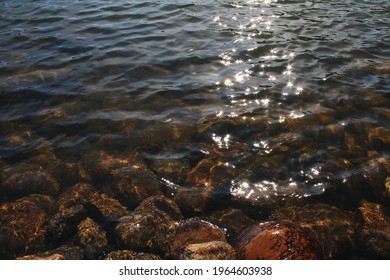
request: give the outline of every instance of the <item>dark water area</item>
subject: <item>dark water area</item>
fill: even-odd
[[[130,212],[146,198],[162,194],[176,202],[185,218],[197,217],[217,223],[215,217],[229,211],[240,211],[239,219],[262,221],[282,216],[294,219],[308,215],[320,220],[310,209],[335,209],[347,217],[352,229],[350,251],[342,251],[327,238],[319,240],[330,258],[389,258],[389,254],[376,248],[390,248],[390,217],[387,213],[390,200],[390,0],[322,0],[164,1],[49,1],[2,0],[0,4],[0,198],[3,210],[26,197],[36,194],[52,197],[60,206],[65,193],[79,182],[91,184],[99,194],[104,194],[120,202]],[[3,259],[52,248],[73,238],[48,239],[48,227],[42,246],[33,241],[30,250],[10,247],[14,254],[0,253]],[[381,209],[383,222],[367,224],[365,209]],[[232,240],[236,234],[233,221],[223,224]],[[372,246],[376,230],[381,232],[380,243]],[[331,210],[327,220],[340,221]],[[57,210],[43,219],[48,225]],[[2,232],[0,243],[7,239],[12,234]],[[345,232],[334,233],[327,227],[328,234],[346,236]],[[10,222],[3,219],[0,223],[4,227]],[[95,219],[100,226],[107,222]]]

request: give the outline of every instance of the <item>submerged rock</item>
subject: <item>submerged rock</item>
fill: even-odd
[[[100,230],[98,224],[91,219],[86,217],[77,227],[78,233],[77,232],[78,241],[85,251],[86,257],[88,259],[94,259],[100,254],[107,248],[108,240],[107,242],[106,232]]]
[[[126,206],[130,209],[134,209],[141,202],[145,199],[151,196],[158,195],[162,194],[160,184],[158,179],[155,174],[151,171],[147,169],[140,167],[137,165],[132,165],[123,169],[117,170],[113,177],[113,184],[107,189],[107,193],[118,199],[122,204]]]
[[[136,211],[119,219],[119,223],[115,228],[115,233],[117,244],[120,248],[132,250],[138,252],[144,252],[162,255],[168,251],[170,241],[174,231],[178,224],[170,218],[159,211],[143,212]]]
[[[169,180],[178,184],[182,184],[185,180],[190,170],[190,167],[188,159],[182,158],[160,158],[162,159],[157,159],[152,162],[151,167],[152,170],[161,177]]]
[[[59,211],[48,221],[47,232],[48,239],[55,242],[63,241],[72,238],[77,232],[77,227],[82,221],[88,217],[103,223],[114,221],[118,218],[129,214],[130,212],[116,200],[102,193],[98,193],[96,189],[92,185],[85,183],[79,183],[65,191],[59,198]]]
[[[249,260],[253,259],[266,260],[314,260],[323,258],[321,250],[319,245],[312,235],[297,225],[293,223],[285,221],[270,221],[262,223],[256,224],[247,228],[238,236],[235,247],[239,259],[245,259]]]
[[[75,235],[77,231],[77,227],[79,223],[87,217],[87,211],[84,206],[79,204],[68,208],[61,208],[56,214],[52,216],[48,222],[47,227],[47,231],[46,236],[48,241],[56,243],[58,242],[62,242],[69,239]]]
[[[104,256],[103,260],[161,260],[161,257],[157,255],[145,253],[139,253],[129,250],[116,250],[118,251],[113,251]]]
[[[179,221],[183,219],[183,217],[179,208],[177,204],[173,201],[162,195],[156,195],[158,196],[153,196],[146,199],[135,209],[135,211],[142,212],[152,212],[156,211],[168,216],[173,220],[175,221]]]
[[[12,195],[18,197],[20,197],[32,194],[40,194],[54,196],[58,193],[60,188],[57,180],[48,173],[43,170],[40,166],[31,164],[21,164],[17,165],[11,166],[3,170],[1,177],[2,183],[0,187],[0,192]]]
[[[191,244],[184,246],[177,250],[172,253],[171,258],[181,260],[234,260],[237,258],[236,253],[232,246],[226,242],[220,241],[212,241],[208,242]]]
[[[311,204],[300,207],[298,206],[293,206],[280,209],[273,212],[270,219],[277,220],[287,220],[297,224],[303,228],[311,231],[320,244],[323,250],[326,259],[348,259],[353,257],[356,253],[355,242],[355,232],[353,218],[352,216],[335,207],[323,204]]]
[[[227,208],[229,209],[224,209],[213,212],[209,215],[208,214],[208,219],[213,223],[218,226],[226,229],[226,233],[230,240],[232,239],[240,232],[246,227],[254,223],[254,220],[248,217],[242,210],[233,208]]]
[[[46,229],[45,228],[45,221],[47,217],[47,210],[52,209],[55,202],[51,197],[34,195],[25,197],[12,202],[5,203],[0,205],[0,258],[3,259],[14,258],[19,255],[31,253],[37,250],[42,249],[44,245]]]
[[[195,218],[194,219],[190,219],[183,222],[180,225],[176,230],[173,236],[172,240],[170,244],[169,253],[168,257],[173,258],[177,257],[180,251],[185,247],[191,244],[195,244],[208,242],[213,241],[219,241],[226,242],[226,238],[224,232],[218,227],[209,222]]]
[[[206,187],[198,186],[199,187],[194,187],[182,188],[178,189],[174,196],[174,200],[177,204],[182,212],[185,216],[191,216],[203,213],[206,207],[209,202],[210,189]]]
[[[120,248],[128,249],[138,252],[144,252],[162,255],[169,251],[169,246],[172,241],[173,235],[178,225],[177,220],[182,217],[178,207],[174,202],[162,196],[158,196],[149,198],[145,201],[132,213],[119,219],[119,223],[115,228],[115,233],[117,244]]]
[[[41,256],[33,255],[29,255],[17,258],[17,260],[65,260],[64,256],[63,256],[59,254],[51,254],[53,255]]]
[[[363,250],[362,257],[366,259],[390,259],[390,209],[378,204],[367,202],[363,202],[361,206],[355,212],[357,223],[356,228],[358,241]]]

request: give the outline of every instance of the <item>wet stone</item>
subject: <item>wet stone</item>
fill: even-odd
[[[103,260],[161,260],[161,257],[157,255],[153,254],[143,253],[139,253],[129,250],[116,250],[118,251],[113,251],[104,256]]]
[[[166,158],[154,160],[151,165],[151,169],[157,174],[161,177],[173,182],[180,184],[184,182],[190,170],[189,161],[186,159],[181,158],[177,159],[173,158]]]
[[[287,180],[289,175],[289,170],[287,165],[288,159],[283,156],[273,156],[269,157],[263,156],[258,156],[254,162],[247,167],[248,174],[245,176],[254,182],[260,180]]]
[[[203,213],[209,201],[210,189],[205,187],[189,187],[187,188],[182,188],[178,190],[174,197],[174,201],[179,207],[184,216],[191,216]]]
[[[335,207],[324,204],[311,204],[300,207],[298,206],[293,206],[280,209],[273,212],[270,219],[277,220],[285,220],[293,222],[305,229],[309,230],[313,234],[320,244],[323,249],[324,255],[326,259],[349,259],[353,257],[356,252],[355,239],[355,232],[353,218],[349,213],[346,213]]]
[[[47,227],[47,240],[55,242],[60,242],[69,239],[75,235],[77,231],[77,227],[79,223],[87,217],[87,211],[84,206],[79,204],[68,208],[63,208],[59,210],[56,214],[52,216],[48,222]]]
[[[63,256],[64,256],[65,260],[81,260],[85,259],[85,253],[83,248],[79,246],[72,244],[64,244],[59,247],[49,251],[44,254],[59,254]]]
[[[14,258],[20,255],[27,254],[43,248],[45,239],[45,225],[44,225],[47,215],[45,209],[48,204],[47,202],[53,199],[48,198],[46,202],[35,195],[33,198],[27,197],[19,199],[14,202],[5,203],[0,205],[0,259],[5,259]],[[43,207],[40,205],[46,205]]]
[[[108,244],[106,234],[104,231],[100,230],[98,224],[91,219],[90,218],[86,218],[78,225],[77,229],[78,233],[77,232],[78,241],[85,251],[86,259],[94,259],[106,249]]]
[[[386,127],[378,127],[373,129],[369,132],[368,137],[369,141],[373,144],[389,144],[390,142],[390,129]]]
[[[386,178],[390,176],[390,161],[383,157],[378,157],[380,158],[375,158],[370,160],[366,162],[361,165],[362,181],[363,182],[362,189],[363,193],[367,199],[371,200],[378,201],[386,194],[386,187],[385,182]]]
[[[358,242],[362,248],[362,257],[366,259],[368,258],[375,259],[390,259],[390,209],[379,204],[367,202],[363,202],[361,206],[355,212],[355,214],[357,221],[356,229]]]
[[[117,172],[114,176],[112,185],[108,188],[106,192],[110,195],[119,200],[122,204],[130,209],[134,209],[141,202],[145,199],[151,196],[158,195],[162,194],[160,184],[155,174],[149,170],[143,168],[136,165],[133,165]]]
[[[208,214],[208,219],[213,223],[218,226],[226,229],[229,239],[233,238],[246,227],[254,223],[254,220],[248,217],[242,210],[233,208],[227,208],[229,209],[224,209],[213,212],[209,215]]]
[[[18,165],[11,166],[3,170],[1,177],[2,185],[1,183],[0,192],[4,193],[19,197],[25,196],[31,194],[39,194],[55,196],[59,191],[59,184],[55,178],[48,173],[43,170],[40,166],[29,164],[22,164]]]
[[[265,260],[314,260],[323,258],[320,246],[313,236],[302,228],[293,223],[285,221],[268,221],[270,222],[259,223],[244,229],[239,235],[235,244],[235,248],[239,259],[256,260],[254,259]]]
[[[164,255],[168,250],[174,232],[178,224],[167,215],[159,211],[136,211],[128,215],[120,218],[118,224],[115,228],[115,233],[117,244],[120,248],[132,250],[138,252],[142,252],[151,253],[159,255]]]
[[[57,254],[51,254],[53,255],[41,256],[33,255],[29,255],[17,258],[17,260],[65,260],[65,257],[63,255]]]
[[[142,212],[160,212],[170,217],[173,221],[178,221],[183,219],[180,209],[176,203],[172,200],[162,195],[157,195],[159,196],[153,196],[146,199],[135,209],[135,211]]]
[[[92,178],[85,168],[78,162],[71,162],[57,161],[50,166],[50,172],[58,181],[62,187],[67,187],[72,186],[80,182],[91,182]]]
[[[69,189],[60,196],[59,201],[60,208],[67,208],[75,206],[81,204],[85,207],[89,207],[90,212],[95,212],[88,214],[95,216],[97,215],[106,218],[115,218],[127,215],[130,212],[116,200],[110,197],[103,193],[98,193],[96,189],[92,185],[85,183],[80,183],[75,185]]]
[[[226,242],[220,241],[210,241],[210,242],[191,244],[185,246],[174,252],[171,257],[172,259],[183,260],[234,260],[237,258],[236,253],[232,246]]]
[[[217,226],[211,223],[197,218],[192,218],[194,219],[189,219],[181,223],[179,227],[177,228],[171,243],[170,248],[171,255],[174,256],[176,251],[190,244],[203,243],[213,241],[219,241],[226,242],[226,238],[224,232]]]

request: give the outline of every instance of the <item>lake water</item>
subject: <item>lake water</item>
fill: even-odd
[[[0,163],[2,170],[2,202],[9,202],[34,192],[56,196],[78,182],[88,182],[100,191],[117,198],[131,210],[145,197],[161,192],[175,199],[187,216],[208,216],[212,211],[233,207],[243,209],[252,219],[265,219],[273,210],[290,205],[322,202],[353,213],[363,199],[390,206],[385,181],[390,175],[390,0],[269,0],[217,1],[206,0],[116,1],[49,1],[2,0],[0,6]],[[24,180],[36,183],[34,177],[21,179],[15,188],[8,183],[13,174],[24,174],[28,170],[58,181],[59,189],[52,192],[38,186],[28,189]],[[117,193],[118,176],[129,176],[135,170],[140,173],[129,181],[141,188],[155,184],[158,191],[138,191],[135,198]],[[207,198],[207,202],[199,202],[199,196]]]

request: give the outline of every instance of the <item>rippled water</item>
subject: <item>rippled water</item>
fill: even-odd
[[[166,193],[173,194],[183,189],[195,195],[199,190],[192,187],[219,189],[215,194],[240,205],[278,205],[289,198],[301,200],[316,196],[351,210],[361,198],[380,202],[386,191],[384,181],[390,174],[389,144],[390,140],[390,2],[386,0],[316,0],[170,1],[76,1],[37,1],[5,0],[0,3],[0,154],[3,171],[26,164],[34,164],[54,175],[63,189],[79,181],[89,181],[101,189],[109,189],[113,185],[109,175],[105,180],[97,179],[90,162],[103,156],[123,162],[134,150],[139,153]],[[71,171],[62,176],[57,175],[55,165],[64,164],[81,166],[72,179]],[[2,196],[3,201],[18,197],[17,192]],[[199,171],[202,161],[208,160],[205,171]]]

